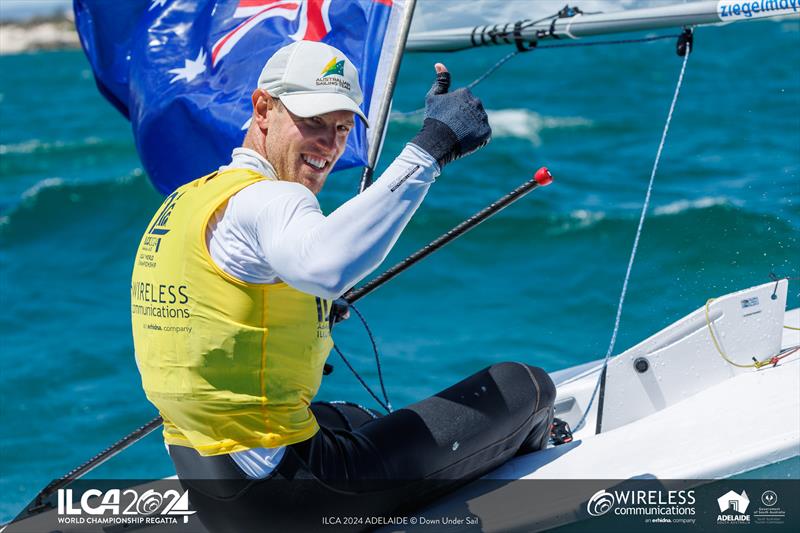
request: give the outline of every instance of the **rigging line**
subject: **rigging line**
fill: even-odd
[[[380,385],[385,403],[391,413],[393,409],[385,386],[378,348],[372,332],[367,323],[366,319],[353,304],[350,304],[350,308],[354,311],[361,321],[370,339],[375,357],[377,371]]]
[[[676,38],[680,36],[676,34],[674,35],[662,35],[644,38],[615,40],[599,41],[580,43],[567,43],[537,46],[531,50],[542,49],[549,49],[573,47],[579,47],[605,45],[615,45],[639,43],[667,39]],[[494,64],[483,74],[465,86],[468,90],[473,88],[496,72],[498,69],[511,59],[521,53],[519,50],[514,50],[503,57]],[[425,108],[423,107],[409,111],[396,111],[392,112],[392,116],[399,117],[405,117],[415,115],[424,112]]]
[[[338,347],[334,343],[333,348],[363,387],[381,407],[389,413],[391,412],[390,408],[376,395],[347,359]]]
[[[518,22],[520,25],[519,29],[527,29],[535,25],[545,21],[549,21],[552,19],[558,19],[560,13],[556,13],[536,20],[525,19]],[[508,30],[496,31],[492,30],[487,32],[493,40],[496,39],[506,39],[514,37],[514,31],[506,31]],[[511,24],[516,24],[514,23],[510,23],[503,26],[506,27]],[[500,25],[495,25],[496,27]]]
[[[580,47],[606,45],[615,45],[639,43],[648,42],[666,39],[673,39],[679,37],[681,34],[670,34],[668,35],[661,35],[649,37],[633,39],[622,39],[572,43],[565,43],[546,45],[536,46],[540,49],[549,49],[573,47]]]
[[[519,30],[527,29],[536,25],[542,22],[556,20],[560,18],[558,12],[549,16],[534,20],[527,19],[518,22],[519,26]],[[502,38],[507,39],[514,36],[515,31],[514,30],[510,31],[497,32],[496,36]]]
[[[364,328],[369,336],[369,340],[372,344],[372,351],[375,355],[375,365],[378,369],[378,381],[381,385],[381,391],[383,394],[383,399],[386,403],[386,405],[389,409],[389,412],[392,412],[392,402],[389,401],[389,396],[386,392],[386,386],[383,381],[383,371],[381,368],[381,357],[378,353],[378,344],[375,340],[375,337],[372,333],[372,331],[367,323],[367,320],[356,307],[356,306],[350,303],[350,308],[355,312],[362,324],[364,324]]]
[[[369,337],[375,358],[379,381],[384,400],[382,401],[351,364],[338,347],[334,343],[334,349],[364,388],[377,402],[388,413],[394,412],[385,387],[379,353],[374,336],[365,318],[352,303],[348,306],[354,311],[361,321]]]
[[[491,67],[482,75],[474,80],[466,86],[467,89],[471,89],[483,81],[490,76],[503,65],[512,58],[521,52],[518,50],[514,50],[502,58]],[[417,110],[412,112],[413,114],[421,110]],[[421,109],[424,111],[424,108]]]
[[[662,134],[652,170],[635,237],[618,303],[614,326],[611,338],[603,363],[601,371],[588,404],[574,430],[575,433],[582,428],[591,409],[593,403],[604,379],[609,360],[614,349],[619,328],[623,306],[633,265],[638,248],[644,222],[649,205],[655,177],[677,100],[682,84],[688,60],[691,51],[687,43],[687,48]],[[596,432],[599,433],[601,418],[598,412],[598,428]],[[599,407],[602,408],[602,399]]]

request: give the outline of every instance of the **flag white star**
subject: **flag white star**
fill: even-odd
[[[184,79],[188,82],[192,82],[195,78],[206,70],[206,55],[205,50],[201,48],[196,59],[193,60],[185,59],[185,65],[182,67],[171,69],[168,72],[176,76],[170,80],[170,84],[174,83],[179,80]]]
[[[148,9],[148,11],[152,10],[157,7],[163,7],[166,3],[167,0],[152,0],[152,3]]]

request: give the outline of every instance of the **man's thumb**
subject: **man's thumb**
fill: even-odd
[[[428,94],[428,96],[444,94],[448,92],[451,82],[451,76],[449,72],[445,70],[437,73],[436,79]]]

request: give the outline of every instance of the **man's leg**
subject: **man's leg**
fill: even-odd
[[[366,423],[381,417],[381,413],[374,410],[352,402],[337,401],[331,402],[323,402],[313,402],[310,407],[319,425],[322,427],[330,429],[339,429],[352,431],[360,427]]]
[[[546,445],[555,397],[555,387],[547,374],[538,368],[519,363],[498,363],[477,373],[431,397],[377,419],[368,421],[354,430],[324,427],[314,439],[291,446],[316,478],[336,486],[338,481],[371,480],[451,480],[455,483],[476,478],[497,467],[516,454],[538,450]]]

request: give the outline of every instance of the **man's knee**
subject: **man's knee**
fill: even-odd
[[[557,393],[555,385],[547,372],[542,369],[541,368],[527,365],[531,373],[532,378],[535,382],[538,388],[540,395],[540,404],[542,407],[546,406],[553,407]]]
[[[541,368],[517,362],[502,362],[493,364],[488,370],[498,383],[502,385],[517,388],[524,387],[528,387],[536,391],[536,398],[538,398],[538,405],[535,410],[539,410],[545,407],[552,407],[555,401],[556,393],[555,385],[549,375]]]

